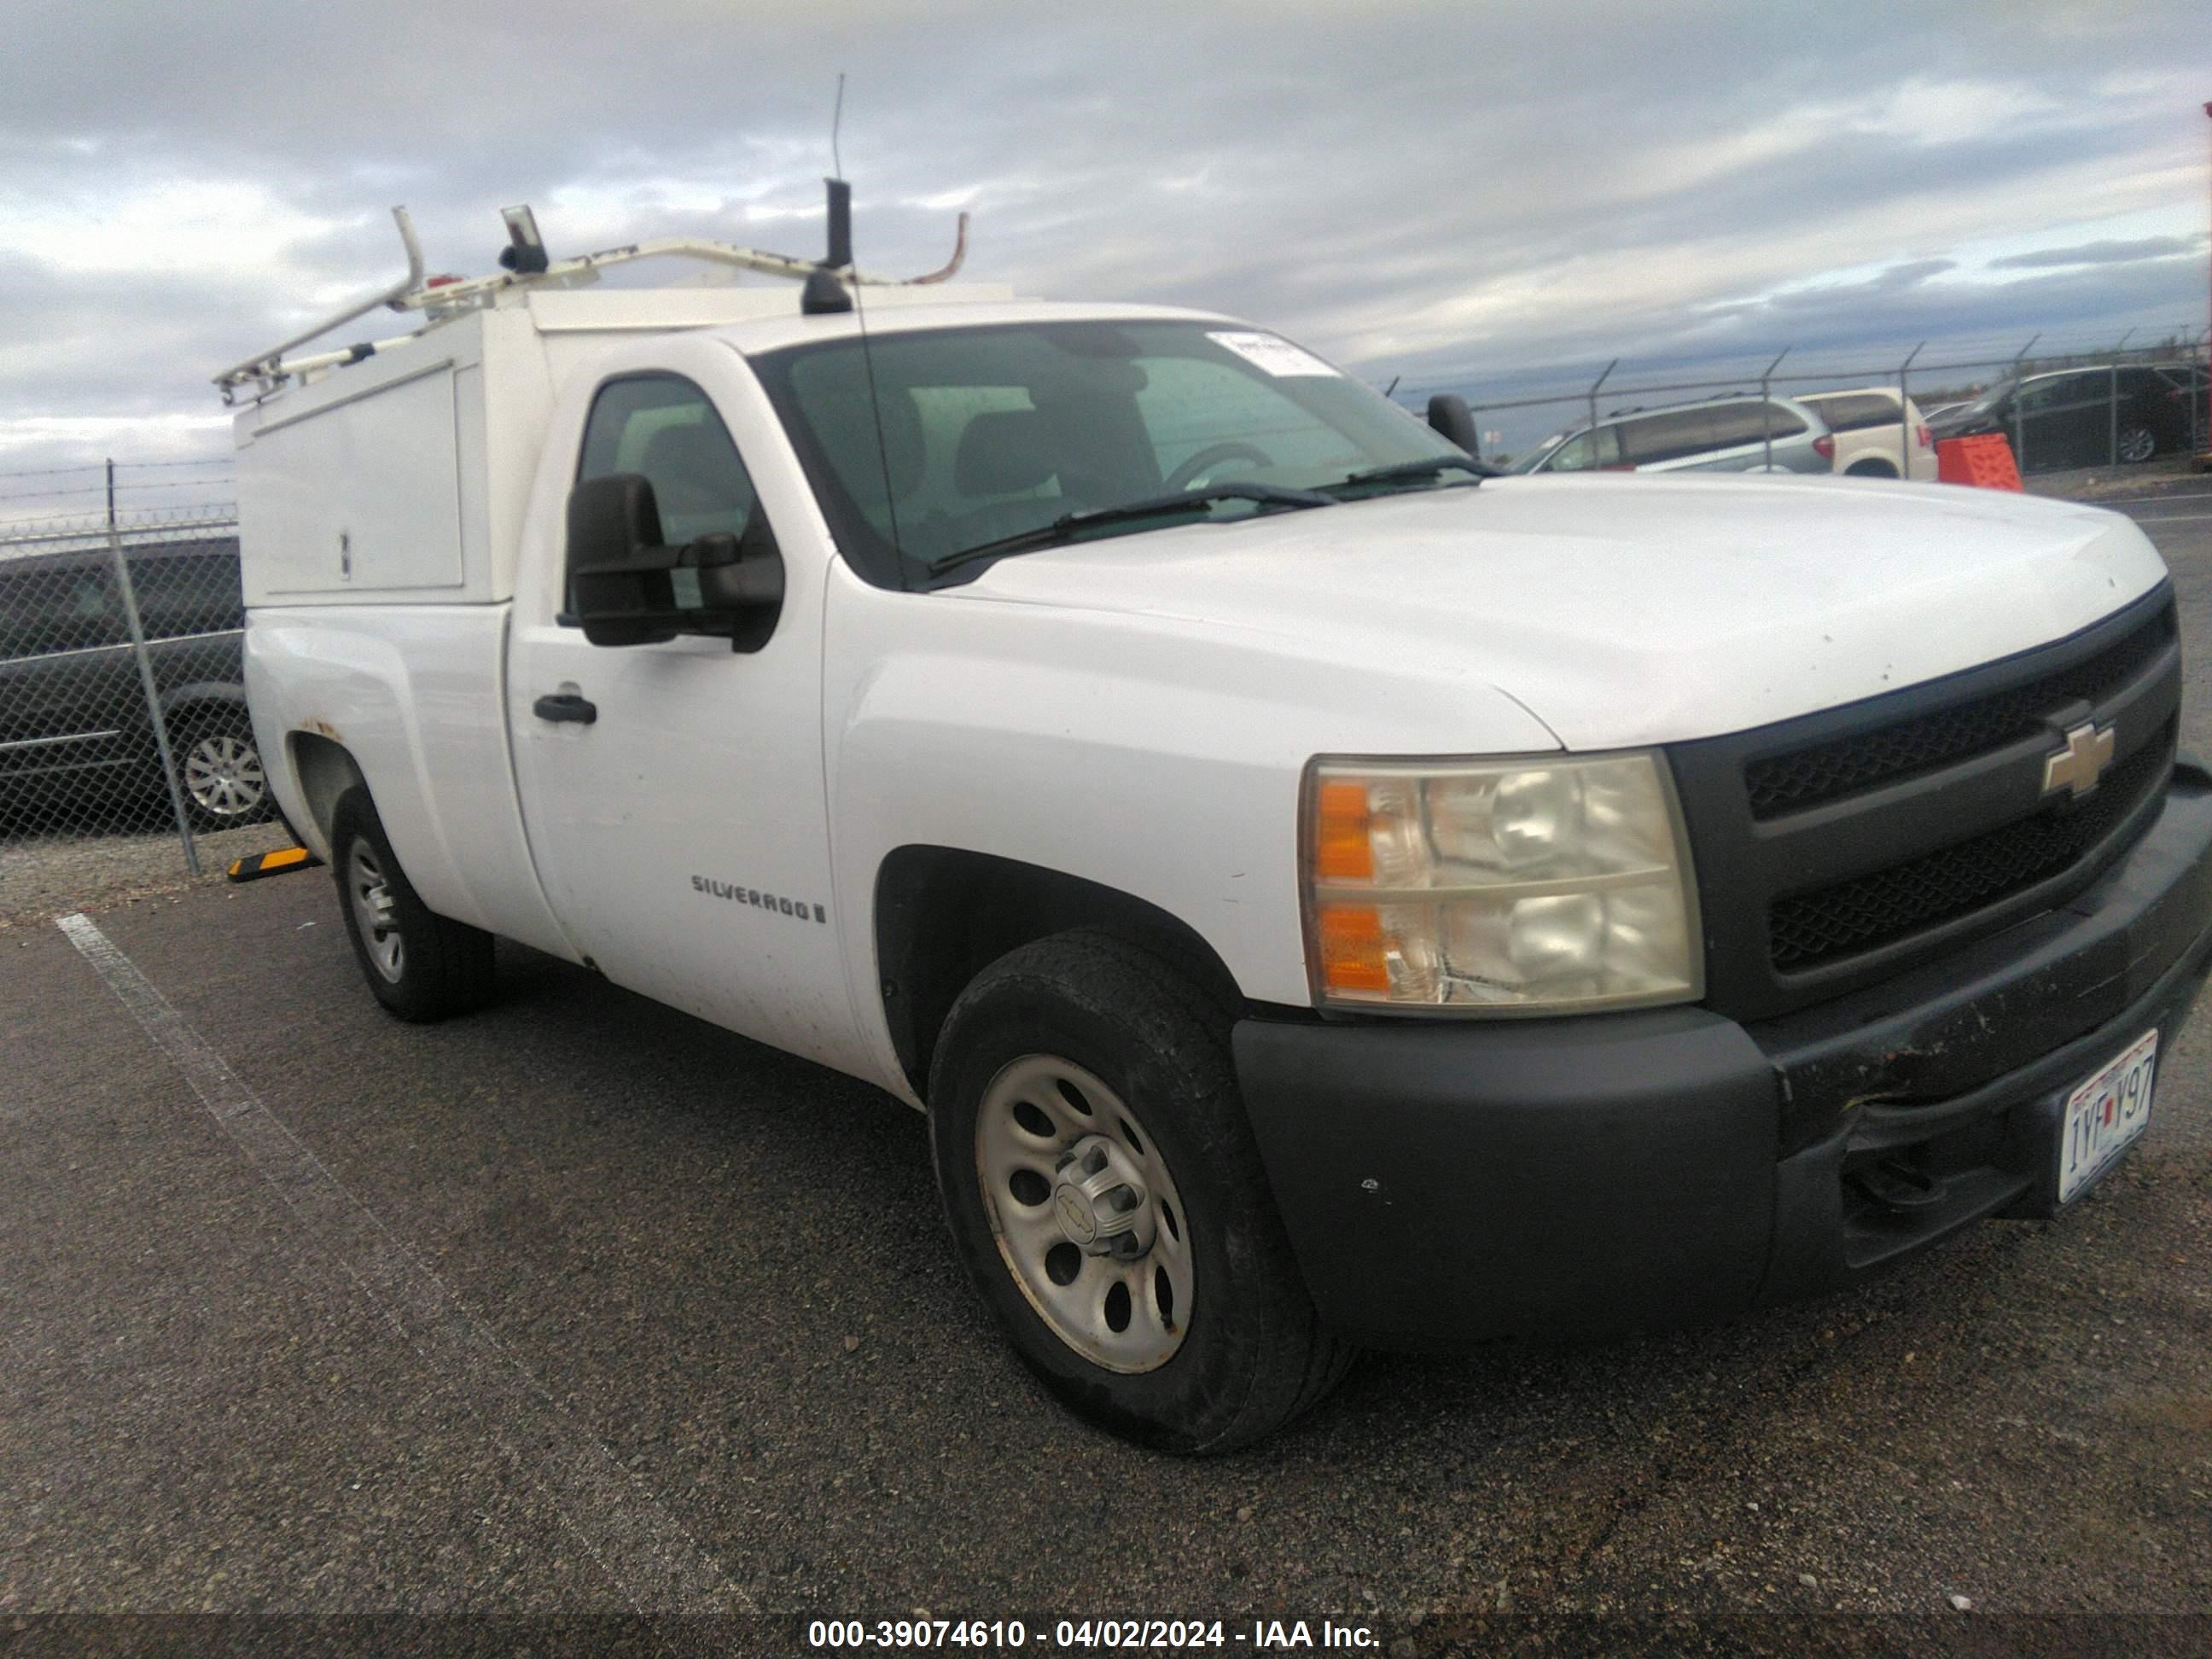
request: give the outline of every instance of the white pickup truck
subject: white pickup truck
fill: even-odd
[[[1024,303],[957,288],[757,288],[579,290],[526,265],[515,277],[408,292],[431,322],[404,342],[234,369],[251,710],[275,794],[335,878],[369,988],[400,1018],[434,1020],[483,1002],[500,936],[884,1089],[926,1112],[952,1242],[1020,1358],[1077,1413],[1154,1445],[1195,1452],[1249,1442],[1319,1399],[1360,1346],[1429,1347],[1702,1321],[1856,1281],[1984,1216],[2051,1216],[2106,1170],[2146,1123],[2157,1066],[2212,954],[2212,777],[2175,753],[2181,670],[2172,587],[2145,536],[2112,513],[1951,487],[1609,475],[1504,479],[1322,360],[1245,321],[1159,307]]]

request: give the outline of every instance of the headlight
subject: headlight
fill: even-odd
[[[1692,1000],[1702,994],[1702,968],[1688,849],[1668,774],[1654,754],[1423,764],[1322,759],[1309,768],[1304,801],[1304,882],[1310,973],[1320,1004],[1344,1007],[1437,1007],[1464,1012],[1551,1012]]]

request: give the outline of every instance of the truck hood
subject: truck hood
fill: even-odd
[[[2151,589],[2166,574],[2161,559],[2130,520],[2106,511],[1989,490],[1851,479],[1715,479],[1604,475],[1511,478],[1227,523],[1187,526],[1011,556],[940,597],[1146,616],[1292,638],[1317,662],[1376,665],[1463,690],[1472,674],[1522,704],[1573,750],[1716,736],[1871,696],[2010,655],[2078,630]]]

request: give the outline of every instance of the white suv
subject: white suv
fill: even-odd
[[[1795,401],[1814,411],[1826,423],[1835,440],[1834,471],[1840,474],[1936,482],[1939,462],[1925,415],[1908,398],[1892,388],[1871,387],[1798,395]]]
[[[1593,471],[1698,471],[1826,473],[1833,469],[1835,444],[1820,416],[1801,403],[1785,398],[1723,398],[1683,404],[1620,411],[1591,427],[1571,430],[1548,441],[1510,471],[1529,474]]]

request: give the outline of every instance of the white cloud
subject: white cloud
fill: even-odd
[[[302,212],[282,201],[264,185],[238,179],[178,177],[131,183],[86,200],[0,189],[0,246],[41,261],[65,274],[133,273],[167,268],[249,279],[284,261],[297,246],[343,227],[349,221]]]
[[[399,253],[385,206],[409,202],[434,270],[486,271],[500,243],[497,207],[530,200],[556,255],[681,233],[805,252],[817,246],[836,72],[849,70],[842,141],[863,265],[895,273],[940,264],[957,210],[975,214],[967,274],[1054,297],[1172,300],[1253,316],[1350,363],[1449,354],[1474,371],[1686,341],[1719,345],[1771,327],[1860,331],[1881,320],[1863,286],[1888,268],[1952,258],[1958,266],[1912,290],[2008,329],[2053,288],[1985,268],[2005,253],[2202,228],[2204,127],[2186,70],[2203,0],[2136,0],[2123,18],[2091,18],[2077,0],[1863,0],[1850,9],[1597,0],[1578,9],[1311,1],[1090,9],[846,0],[812,11],[744,0],[548,0],[526,22],[494,0],[345,0],[275,10],[229,0],[107,0],[11,19],[13,65],[100,63],[99,76],[15,75],[0,115],[0,424],[46,450],[76,441],[52,421],[204,409],[206,373],[394,275]],[[235,91],[238,63],[318,66]]]

